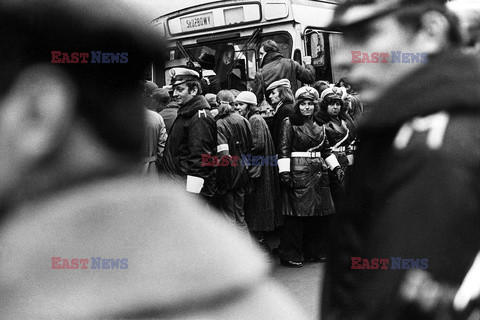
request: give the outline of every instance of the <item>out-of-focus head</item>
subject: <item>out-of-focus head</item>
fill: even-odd
[[[100,141],[97,145],[123,157],[140,159],[144,130],[144,112],[141,99],[141,82],[144,78],[144,72],[157,57],[164,58],[163,47],[159,37],[148,23],[120,3],[109,3],[90,0],[82,1],[27,0],[23,1],[5,0],[0,2],[0,69],[2,76],[0,80],[0,170],[0,198],[3,191],[38,166],[43,166],[66,147],[66,141],[75,130]],[[78,159],[71,159],[73,168]]]
[[[411,73],[427,62],[429,58],[441,52],[458,46],[461,42],[458,20],[445,6],[445,0],[355,0],[344,2],[338,6],[335,12],[331,27],[339,29],[343,32],[342,44],[336,55],[336,60],[340,69],[344,71],[352,84],[359,92],[364,101],[371,102],[376,100],[402,78]]]
[[[157,105],[156,101],[153,98],[153,94],[154,90],[158,89],[157,85],[151,81],[146,81],[144,84],[143,99],[144,97],[144,105],[150,110],[156,111]]]

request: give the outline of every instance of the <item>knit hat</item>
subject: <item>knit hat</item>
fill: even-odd
[[[237,97],[235,101],[237,102],[241,102],[252,105],[256,106],[257,104],[257,99],[255,94],[251,92],[247,91],[242,91]]]

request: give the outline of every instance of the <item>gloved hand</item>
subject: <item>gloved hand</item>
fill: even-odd
[[[341,168],[342,167],[337,166],[337,167],[333,169],[333,172],[339,181],[343,181],[345,173],[344,172]]]
[[[283,184],[288,187],[292,187],[293,183],[292,177],[290,172],[281,172],[280,175],[280,179],[282,183]]]

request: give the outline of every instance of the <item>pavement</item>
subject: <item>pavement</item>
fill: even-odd
[[[320,286],[323,281],[325,267],[325,263],[304,263],[302,268],[292,268],[281,266],[278,255],[269,255],[272,266],[272,271],[271,275],[275,280],[284,285],[286,289],[292,296],[304,309],[308,315],[311,315],[311,320],[319,320],[320,300]],[[271,248],[277,248],[280,241],[279,240],[279,235],[271,233],[267,235],[267,240]]]
[[[299,303],[305,310],[308,315],[312,315],[310,319],[314,320],[319,320],[320,298],[320,284],[323,279],[325,264],[323,263],[304,263],[303,268],[290,268],[282,266],[279,263],[277,259],[273,268],[272,277],[277,281],[285,286],[287,290]]]

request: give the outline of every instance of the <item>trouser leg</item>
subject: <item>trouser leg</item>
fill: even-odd
[[[306,260],[311,259],[319,259],[322,255],[322,245],[323,247],[322,238],[322,217],[306,217],[305,220],[306,220],[305,233],[303,239],[304,257]]]
[[[235,190],[230,190],[225,193],[223,197],[224,208],[225,214],[227,219],[238,226],[241,230],[248,231],[248,228],[245,219],[244,208],[243,210],[244,204],[245,190],[243,188]]]
[[[281,250],[280,259],[282,260],[289,261],[302,262],[302,253],[304,229],[305,225],[301,218],[295,217],[286,216],[284,222],[281,238]]]

